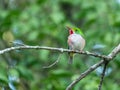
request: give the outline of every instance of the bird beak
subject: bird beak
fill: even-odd
[[[71,30],[69,29],[73,30],[68,26],[66,26],[67,30]]]
[[[69,34],[73,34],[74,33],[73,29],[68,26],[66,26],[67,30],[69,30]]]

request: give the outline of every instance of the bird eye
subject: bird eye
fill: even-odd
[[[77,31],[77,29],[74,30]]]

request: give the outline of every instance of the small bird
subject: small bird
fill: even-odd
[[[83,34],[79,28],[71,28],[67,26],[67,27],[69,31],[68,42],[67,40],[68,44],[70,50],[75,50],[82,51],[85,45],[85,40],[82,36]],[[70,52],[69,55],[69,64],[72,64],[73,60],[74,53]]]

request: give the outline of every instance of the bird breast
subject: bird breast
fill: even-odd
[[[71,34],[68,38],[68,44],[70,48],[70,49],[75,50],[82,50],[83,49],[85,45],[85,41],[81,35],[77,34]]]

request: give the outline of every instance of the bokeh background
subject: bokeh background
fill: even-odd
[[[66,26],[75,26],[80,28],[85,35],[86,45],[84,50],[86,50],[100,54],[104,54],[106,55],[110,53],[112,49],[120,43],[120,0],[0,0],[0,49],[4,49],[12,46],[16,46],[16,44],[9,43],[11,42],[24,43],[22,44],[33,45],[48,46],[62,48],[68,48],[67,43],[68,31],[66,30]],[[68,66],[68,53],[63,53],[60,57],[60,61],[54,66],[48,69],[43,69],[44,66],[48,66],[56,60],[57,60],[60,54],[59,52],[43,50],[17,50],[1,55],[0,56],[0,90],[65,90],[66,87],[83,72],[92,65],[101,60],[90,56],[81,55],[77,55],[74,59],[74,63]],[[111,62],[107,68],[105,79],[103,85],[103,90],[120,90],[120,56],[117,56],[114,61]],[[100,79],[100,75],[102,71],[102,66],[101,66],[77,84],[75,86],[73,90],[97,90]]]

